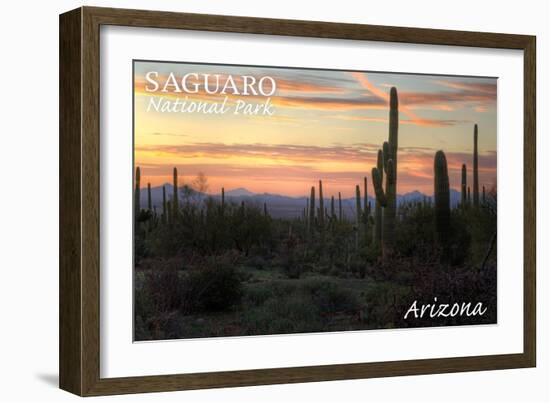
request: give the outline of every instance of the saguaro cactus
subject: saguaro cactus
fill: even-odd
[[[178,172],[176,167],[174,167],[173,172],[173,198],[172,205],[173,211],[172,218],[175,218],[178,214],[179,210],[178,191]]]
[[[170,226],[171,224],[172,226],[173,220],[172,214],[173,212],[170,200],[169,202],[168,200],[166,204],[167,206],[167,220]]]
[[[310,233],[313,233],[314,229],[315,215],[315,188],[313,185],[311,188],[310,198],[309,217],[309,225]]]
[[[396,203],[395,202],[395,184],[393,160],[390,159],[386,160],[387,151],[384,155],[386,179],[386,191],[382,187],[381,171],[374,167],[372,173],[373,179],[373,183],[375,190],[377,202],[383,209],[382,229],[381,242],[383,249],[383,253],[386,254],[390,252],[393,246]],[[388,150],[387,143],[384,143],[384,151]]]
[[[395,228],[396,206],[397,161],[398,139],[398,97],[396,88],[392,87],[390,93],[389,132],[389,141],[384,143],[382,152],[383,156],[383,169],[386,175],[386,179],[385,190],[382,184],[383,178],[382,169],[378,166],[372,170],[372,178],[378,205],[384,207],[383,212],[382,245],[384,255],[390,253],[393,248]],[[378,162],[380,162],[380,153],[379,151]]]
[[[361,229],[361,217],[362,213],[361,208],[361,201],[360,186],[356,185],[356,234],[355,238],[356,248],[358,248]]]
[[[486,189],[484,185],[482,188],[482,203],[485,204],[486,202]]]
[[[370,215],[370,211],[368,197],[367,177],[365,175],[364,180],[364,199],[363,208],[366,216]]]
[[[325,213],[324,204],[323,193],[322,182],[323,181],[319,180],[319,217],[318,217],[320,229],[323,230],[324,228],[324,221]]]
[[[462,164],[461,188],[461,204],[463,207],[466,206],[467,202],[467,169],[466,164]]]
[[[390,147],[391,157],[393,161],[395,170],[397,167],[397,160],[398,138],[398,121],[399,117],[398,108],[398,98],[397,89],[393,86],[390,91],[390,102],[389,125],[389,143]],[[398,175],[394,174],[396,181]]]
[[[371,213],[371,205],[369,201],[368,200],[368,193],[367,178],[365,175],[363,184],[364,186],[364,194],[363,213],[362,220],[363,218],[364,233],[365,239],[368,243],[369,233],[369,225]]]
[[[478,126],[476,123],[474,126],[474,142],[473,165],[473,203],[475,207],[479,207],[479,188],[478,165]]]
[[[148,207],[149,212],[152,212],[152,204],[151,189],[151,185],[149,182],[147,185]]]
[[[135,184],[134,205],[134,214],[136,222],[140,211],[140,179],[141,181],[140,167],[136,167],[135,178]]]
[[[167,220],[168,209],[167,208],[166,191],[165,187],[163,184],[162,191],[163,198],[162,207],[163,205],[162,220],[163,224],[165,224]]]
[[[361,216],[362,212],[361,205],[361,198],[360,189],[359,185],[356,185],[356,223],[359,227],[359,225],[361,221]]]
[[[268,212],[266,203],[264,201],[263,205],[264,215],[266,217],[268,217]]]
[[[374,243],[377,245],[381,245],[382,237],[382,218],[383,206],[377,195],[375,203],[374,234]],[[380,182],[384,181],[383,180],[383,170],[384,172],[383,165],[384,167],[383,158],[383,153],[379,149],[377,157],[377,171],[380,176]],[[374,171],[373,174],[374,177]]]
[[[310,198],[306,197],[306,205],[304,209],[304,219],[306,223],[308,231],[309,231],[309,224],[310,226],[309,217],[309,199]]]
[[[341,191],[340,193],[339,191],[338,196],[339,202],[338,200],[339,206],[339,221],[342,221],[343,219],[342,202],[341,195]]]
[[[435,154],[434,163],[434,192],[435,214],[435,228],[438,242],[444,247],[448,244],[450,228],[450,195],[448,171],[446,157],[443,151],[439,151]]]
[[[221,203],[222,213],[223,213],[225,205],[225,192],[224,187],[222,187],[221,192]]]
[[[331,212],[331,220],[334,220],[336,216],[335,215],[335,200],[334,196],[331,196],[331,206],[330,204]]]

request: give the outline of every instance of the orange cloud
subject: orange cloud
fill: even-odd
[[[346,194],[352,194],[356,184],[360,182],[365,175],[370,179],[370,169],[376,164],[377,145],[367,143],[350,145],[314,146],[294,145],[195,143],[186,145],[148,146],[136,146],[136,164],[142,166],[142,175],[150,177],[146,180],[156,185],[170,180],[171,167],[177,166],[182,174],[189,176],[189,180],[199,172],[204,172],[213,182],[215,188],[235,183],[239,183],[255,193],[269,187],[271,193],[302,195],[308,188],[305,184],[321,179]],[[404,147],[399,150],[398,185],[398,192],[418,190],[431,196],[433,189],[433,160],[436,149],[428,147]],[[465,152],[447,152],[447,157],[451,186],[456,190],[460,189],[461,166],[465,162],[468,167],[469,183],[471,179],[472,154]],[[496,173],[496,152],[486,152],[479,155],[480,182],[488,186],[493,183]]]
[[[389,105],[389,93],[386,92],[379,89],[372,83],[368,79],[366,74],[357,72],[352,72],[351,75],[358,80],[361,85],[371,93],[378,97],[379,99],[384,100]],[[413,112],[405,105],[401,104],[399,110],[406,115],[409,119],[411,123],[420,126],[436,126],[438,125],[435,120],[423,119],[418,116]],[[398,97],[401,99],[401,96]]]

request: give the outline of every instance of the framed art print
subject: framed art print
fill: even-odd
[[[60,217],[60,387],[82,396],[529,367],[535,363],[535,37],[528,36],[82,7],[60,16]]]

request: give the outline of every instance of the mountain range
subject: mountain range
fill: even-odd
[[[243,188],[237,188],[225,192],[226,202],[242,203],[242,201],[262,208],[265,202],[270,215],[275,218],[291,218],[300,216],[307,202],[307,196],[297,197],[266,193],[255,193]],[[397,201],[398,205],[407,202],[427,200],[432,200],[432,196],[426,195],[418,191],[414,191],[397,195]],[[343,211],[344,215],[351,218],[355,216],[355,197],[342,199]],[[162,186],[151,187],[151,192],[152,204],[156,207],[159,212],[162,208]],[[456,206],[460,201],[461,193],[451,188],[450,192],[451,206]],[[142,188],[140,194],[140,204],[142,208],[146,208],[147,204],[147,188]],[[165,186],[167,200],[171,200],[173,191],[173,185],[166,183]],[[330,198],[324,197],[324,204],[329,211],[330,209]],[[374,197],[369,196],[368,199],[374,209],[375,201]],[[199,194],[194,200],[200,200],[207,196],[203,194]],[[216,199],[222,198],[220,194],[207,195]],[[338,201],[336,198],[335,203],[335,209],[338,210]],[[317,198],[316,205],[318,208],[319,202]],[[363,197],[361,201],[363,204]]]

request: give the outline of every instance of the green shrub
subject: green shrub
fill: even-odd
[[[269,334],[296,333],[318,331],[323,330],[323,325],[318,308],[313,302],[309,296],[302,294],[293,294],[281,299],[275,298],[268,299],[263,305],[249,309],[243,313],[242,324],[246,334]]]
[[[360,302],[356,295],[352,291],[341,286],[332,281],[320,279],[313,279],[310,281],[306,282],[303,286],[305,293],[310,296],[312,301],[318,308],[321,313],[325,314],[344,311],[350,311],[358,309],[360,306]]]
[[[223,266],[208,266],[197,269],[189,270],[183,284],[183,293],[184,303],[182,306],[183,311],[187,313],[200,312],[204,311],[208,312],[225,311],[240,303],[243,293],[243,288],[238,271],[232,266]]]

